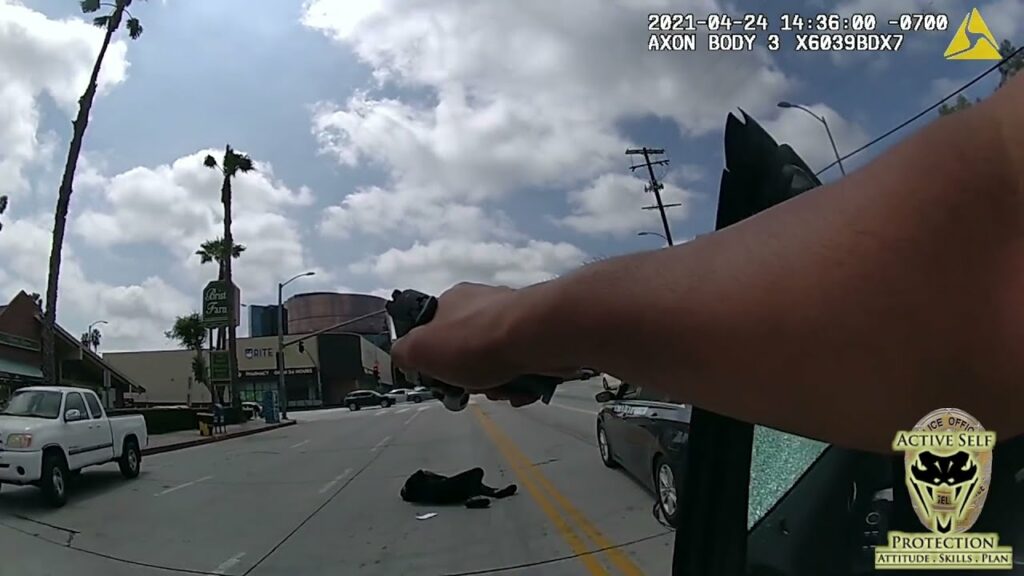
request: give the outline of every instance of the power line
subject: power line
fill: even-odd
[[[970,81],[932,105],[911,117],[895,127],[858,148],[850,152],[816,172],[816,175],[820,175],[833,166],[837,165],[841,160],[845,160],[859,153],[912,123],[928,113],[934,110],[947,101],[978,82],[986,76],[1013,58],[1023,50],[1024,46],[1022,46],[986,70]]]

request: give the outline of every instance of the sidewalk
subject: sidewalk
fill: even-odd
[[[200,435],[198,430],[186,430],[150,436],[148,447],[143,450],[143,455],[157,454],[181,449],[250,435],[272,430],[287,426],[295,425],[297,421],[289,420],[274,424],[267,424],[258,419],[241,424],[226,426],[226,432],[221,432],[214,436],[205,437]]]

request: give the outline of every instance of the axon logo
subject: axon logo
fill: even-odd
[[[245,348],[244,353],[246,359],[252,359],[261,358],[272,357],[273,353],[273,348]]]

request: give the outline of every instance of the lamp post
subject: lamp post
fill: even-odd
[[[842,160],[835,141],[825,118],[816,114],[809,109],[801,105],[792,103],[785,101],[777,103],[778,108],[791,109],[799,109],[807,113],[817,120],[822,123],[829,139],[835,155],[837,163],[842,175],[846,175]]]
[[[660,233],[643,231],[638,233],[637,236],[656,236],[666,241],[666,243],[670,243],[669,242],[666,236]]]
[[[278,348],[276,362],[278,374],[278,391],[281,416],[281,420],[286,419],[287,415],[287,395],[284,372],[284,348],[283,315],[283,288],[299,278],[316,275],[314,271],[301,273],[278,285],[277,324]]]

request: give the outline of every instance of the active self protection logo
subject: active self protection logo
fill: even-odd
[[[950,569],[1013,569],[1013,556],[1011,547],[999,545],[999,534],[968,532],[978,519],[987,498],[991,481],[993,449],[996,442],[995,432],[985,430],[977,419],[960,409],[945,408],[931,412],[919,421],[912,430],[897,432],[892,445],[894,451],[904,452],[905,482],[916,515],[927,532],[907,533],[892,531],[888,533],[888,546],[875,549],[875,570]]]

